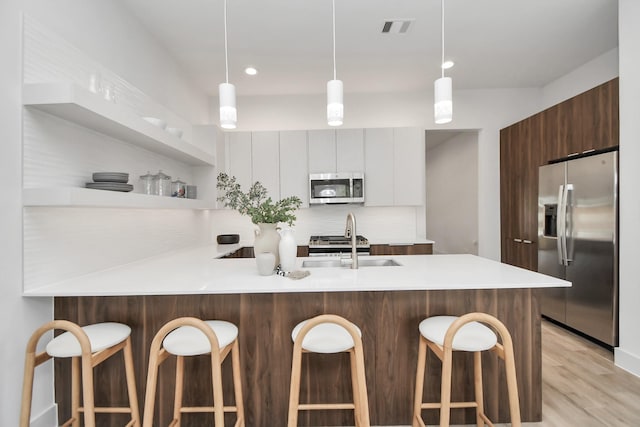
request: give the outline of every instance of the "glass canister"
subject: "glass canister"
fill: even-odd
[[[141,185],[141,193],[144,194],[150,195],[155,194],[154,191],[154,175],[152,175],[149,171],[144,175],[142,175],[139,177]]]
[[[171,196],[171,176],[164,174],[161,169],[157,174],[153,176],[153,182],[154,194],[161,196]]]
[[[171,183],[171,196],[174,197],[181,198],[185,198],[186,194],[186,183],[180,180],[179,176],[176,180]]]

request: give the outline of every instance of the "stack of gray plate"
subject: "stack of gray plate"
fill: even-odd
[[[133,185],[127,183],[129,178],[129,174],[120,172],[95,172],[92,177],[94,182],[90,182],[86,183],[86,188],[125,192],[129,192],[133,190]]]

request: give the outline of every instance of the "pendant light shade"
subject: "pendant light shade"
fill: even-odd
[[[441,77],[434,82],[434,116],[436,124],[444,124],[452,121],[452,79],[449,77]]]
[[[224,33],[225,55],[225,83],[221,83],[219,86],[220,121],[220,126],[224,129],[235,129],[237,124],[237,116],[236,101],[235,86],[229,83],[228,62],[227,24],[227,0],[224,0]]]
[[[343,85],[342,81],[337,79],[336,74],[336,69],[335,26],[335,0],[332,0],[332,29],[333,51],[333,80],[328,81],[327,86],[327,122],[329,126],[341,126],[343,123],[344,112],[343,97]]]
[[[434,118],[436,124],[443,124],[451,122],[453,117],[452,88],[452,78],[444,76],[444,69],[443,64],[445,64],[444,58],[445,36],[444,4],[444,0],[441,0],[441,39],[442,47],[441,51],[442,55],[441,68],[441,78],[437,79],[434,84]]]
[[[328,125],[333,126],[339,126],[343,124],[344,109],[343,102],[343,84],[341,80],[330,80],[327,84],[327,115]]]
[[[235,95],[235,85],[228,83],[221,83],[219,86],[220,119],[220,126],[225,129],[235,129],[237,121],[236,96]]]

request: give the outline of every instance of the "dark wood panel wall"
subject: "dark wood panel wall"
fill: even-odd
[[[360,292],[112,297],[79,297],[55,298],[55,318],[71,320],[82,325],[105,321],[123,322],[131,326],[139,400],[143,404],[150,344],[155,333],[166,322],[179,316],[194,316],[204,319],[225,319],[239,326],[247,427],[269,427],[286,425],[292,346],[290,332],[299,321],[323,313],[334,313],[348,318],[362,328],[371,419],[373,425],[410,425],[420,322],[425,316],[483,311],[495,315],[507,325],[514,339],[522,416],[525,421],[541,421],[541,368],[540,317],[534,291],[525,289],[510,290]],[[351,400],[348,359],[345,355],[309,355],[303,365],[301,401]],[[489,415],[500,421],[509,420],[506,386],[501,365],[491,353],[485,356],[485,396]],[[112,399],[119,403],[126,403],[126,391],[121,359],[115,358],[98,367],[96,402],[100,404]],[[208,358],[195,357],[187,361],[186,403],[208,405],[211,400]],[[155,419],[158,425],[167,425],[171,417],[175,365],[172,359],[161,367]],[[468,398],[472,393],[472,359],[464,354],[455,354],[454,398]],[[333,412],[300,412],[300,425],[354,425],[350,410]],[[56,392],[61,420],[69,412],[69,361],[56,361]],[[432,399],[439,399],[440,366],[433,354],[429,359],[424,394]],[[212,416],[199,414],[187,414],[182,427],[212,425]],[[458,410],[453,413],[452,423],[474,423],[473,411]],[[125,420],[117,416],[99,415],[99,426],[122,426]],[[223,371],[225,378],[225,401],[231,401],[230,361],[226,361]],[[436,423],[436,411],[428,411],[426,419],[432,424]]]
[[[537,219],[538,168],[550,161],[617,146],[619,142],[618,96],[619,82],[616,78],[501,130],[500,135],[501,225],[502,262],[537,271]]]

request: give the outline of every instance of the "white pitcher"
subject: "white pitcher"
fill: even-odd
[[[279,251],[280,263],[282,270],[289,272],[294,271],[296,267],[297,245],[294,236],[294,229],[287,227],[280,230],[280,236]]]

